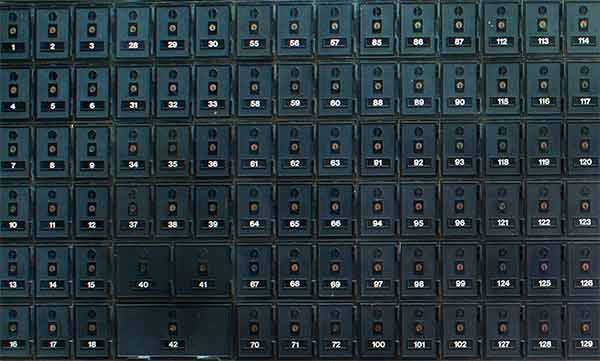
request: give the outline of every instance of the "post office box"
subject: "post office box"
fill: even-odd
[[[245,237],[267,237],[272,234],[273,210],[273,191],[271,185],[265,184],[238,184],[237,189],[237,226],[238,236]]]
[[[561,137],[562,133],[562,128],[559,122],[544,121],[543,123],[527,122],[527,171],[529,175],[560,175],[562,167],[561,159],[562,149]]]
[[[560,27],[560,21],[561,3],[552,1],[540,2],[524,3],[525,11],[525,39],[523,39],[525,51],[529,54],[559,54],[561,46]]]
[[[353,114],[354,110],[354,102],[353,98],[354,84],[354,69],[352,64],[344,63],[337,63],[335,64],[319,64],[318,73],[318,86],[319,90],[318,101],[318,111],[320,116],[348,116]]]
[[[117,297],[166,297],[171,294],[172,286],[172,277],[171,264],[172,259],[171,248],[165,245],[156,245],[130,246],[120,245],[115,248],[114,260],[115,266],[115,285],[114,290]]]
[[[486,182],[485,187],[485,231],[487,236],[516,236],[521,234],[522,198],[521,184],[517,182]]]
[[[66,67],[58,68],[38,68],[36,71],[36,82],[37,86],[36,97],[36,113],[38,118],[43,119],[68,119],[71,113],[70,90],[70,69]]]
[[[313,275],[312,248],[308,245],[280,245],[277,250],[278,270],[278,293],[280,297],[305,297],[312,295],[313,283]]]
[[[526,67],[527,77],[527,97],[526,104],[528,114],[557,114],[561,112],[562,106],[562,87],[561,83],[562,73],[561,63],[528,63]]]
[[[76,186],[74,195],[75,205],[74,225],[75,229],[75,236],[78,238],[106,238],[110,233],[110,219],[111,215],[110,208],[110,191],[108,186],[81,186]]]
[[[548,182],[540,183],[528,182],[526,186],[527,200],[527,230],[528,234],[533,236],[552,235],[561,235],[563,221],[562,214],[563,210],[562,199],[563,192],[561,183],[555,182]]]
[[[111,347],[109,342],[111,335],[111,325],[109,319],[109,310],[107,306],[103,305],[82,305],[75,306],[75,338],[74,342],[75,348],[75,353],[77,357],[108,357]]]
[[[111,130],[107,127],[75,127],[75,145],[76,149],[75,156],[75,174],[77,178],[105,178],[109,176],[110,166],[110,156],[111,140],[110,134]]]
[[[494,4],[490,3],[484,5],[483,10],[484,14],[482,20],[485,25],[483,34],[484,38],[484,50],[487,55],[518,55],[521,49],[520,28],[519,18],[521,14],[519,4],[506,2]]]
[[[521,355],[521,339],[524,337],[521,334],[521,306],[518,304],[496,304],[494,305],[486,305],[485,314],[485,323],[486,341],[485,352],[487,357],[510,357],[519,358]]]
[[[146,58],[150,56],[152,47],[151,36],[150,32],[151,16],[150,7],[116,7],[116,58]]]
[[[438,255],[435,245],[431,244],[403,244],[401,247],[401,270],[400,274],[401,288],[401,294],[403,298],[418,297],[432,297],[437,294],[436,285],[438,274],[437,263]]]
[[[317,3],[317,15],[318,19],[317,26],[317,38],[318,44],[317,49],[320,56],[348,56],[352,54],[353,50],[353,5],[341,3],[337,4],[325,4]]]
[[[360,114],[367,116],[394,115],[396,108],[396,68],[395,64],[385,63],[374,64],[370,63],[362,63],[360,66]]]
[[[195,150],[195,175],[198,177],[205,177],[209,178],[216,177],[225,177],[231,175],[231,131],[229,125],[197,125],[194,130]]]
[[[469,176],[477,175],[478,171],[479,155],[479,148],[478,141],[479,135],[477,124],[463,122],[460,124],[447,123],[443,125],[443,153],[442,166],[443,174],[447,176],[462,175]]]
[[[584,244],[569,244],[567,249],[569,269],[568,271],[569,295],[574,296],[597,297],[600,293],[600,266],[597,260],[600,255],[600,246],[593,244],[588,243]]]
[[[310,176],[314,174],[314,139],[313,128],[311,125],[297,124],[283,124],[279,123],[277,127],[277,174],[279,177],[296,176]]]
[[[151,200],[151,187],[147,185],[117,185],[115,188],[115,233],[117,237],[140,237],[145,238],[150,236],[153,228],[153,204]]]
[[[567,220],[568,224],[567,229],[568,234],[573,235],[597,235],[600,231],[600,225],[598,217],[600,213],[600,183],[594,182],[567,182]]]
[[[598,350],[598,341],[600,336],[598,328],[596,324],[600,316],[600,306],[597,304],[589,304],[573,303],[568,305],[567,311],[568,315],[568,332],[569,340],[567,345],[569,357],[592,357]]]
[[[75,53],[75,57],[79,59],[105,59],[109,56],[111,36],[109,23],[110,19],[109,8],[102,8],[91,7],[87,8],[75,8],[75,42],[74,47]]]
[[[192,218],[192,193],[190,185],[161,185],[156,187],[156,196],[155,200],[156,210],[157,234],[160,237],[189,237],[192,230],[191,226]]]
[[[353,174],[354,126],[349,123],[337,123],[335,124],[319,124],[318,129],[319,146],[318,153],[318,168],[320,176],[348,176]]]
[[[597,19],[600,14],[600,5],[593,2],[573,2],[565,5],[566,33],[566,51],[571,55],[597,53],[600,49],[599,37],[600,33],[600,24]]]
[[[527,287],[529,296],[560,296],[562,289],[562,262],[563,252],[560,244],[555,244],[546,243],[542,244],[527,244]]]
[[[570,113],[593,114],[597,114],[600,109],[600,103],[597,95],[600,90],[600,63],[589,62],[587,63],[579,63],[569,62],[567,65],[567,111]]]
[[[191,357],[197,355],[204,355],[208,357],[231,357],[233,345],[230,341],[233,337],[232,310],[231,305],[192,305],[118,305],[115,318],[119,321],[116,328],[117,357],[136,357],[142,354],[152,357]],[[197,327],[201,324],[211,327]]]
[[[10,357],[31,357],[31,346],[30,339],[33,335],[33,331],[31,323],[32,313],[29,307],[24,305],[0,306],[0,342],[2,343],[3,355]]]
[[[485,65],[485,112],[488,114],[519,114],[521,110],[521,83],[520,85],[521,71],[520,64],[516,63],[489,63]]]
[[[521,171],[521,128],[519,123],[511,123],[489,122],[484,124],[485,146],[485,158],[486,162],[485,169],[487,175],[519,175]]]
[[[156,42],[156,55],[159,57],[172,58],[189,56],[191,44],[190,31],[190,26],[191,16],[189,7],[184,6],[174,7],[164,7],[156,7],[155,12],[156,30],[155,28]]]
[[[156,94],[157,99],[156,110],[156,114],[158,118],[187,118],[191,113],[191,104],[190,97],[192,85],[191,80],[191,71],[189,67],[181,66],[159,66],[157,69]]]
[[[225,117],[230,115],[232,106],[232,91],[231,68],[226,65],[219,65],[217,66],[200,66],[196,67],[196,95],[195,99],[196,113],[196,117]]]
[[[396,229],[396,190],[394,184],[360,184],[360,202],[361,206],[360,225],[360,232],[362,236],[394,236]]]
[[[395,174],[396,164],[396,137],[394,125],[389,123],[369,123],[361,126],[361,137],[360,135],[361,150],[360,167],[362,176],[390,176]]]
[[[446,3],[441,5],[441,37],[441,53],[445,55],[475,55],[478,49],[477,28],[477,6],[473,3]]]
[[[273,309],[271,305],[263,305],[245,304],[238,307],[238,337],[239,341],[238,350],[239,357],[268,357],[273,355],[273,341],[274,337],[273,324]]]
[[[151,89],[152,79],[151,68],[142,66],[135,67],[123,66],[118,66],[116,78],[117,84],[116,114],[118,118],[148,119],[151,114]]]
[[[397,329],[396,316],[397,311],[394,305],[386,304],[362,304],[360,307],[360,354],[364,357],[385,357],[392,358],[396,352]]]
[[[31,27],[30,18],[30,13],[29,9],[22,9],[15,8],[11,9],[3,9],[0,12],[0,23],[5,24],[0,33],[0,52],[5,60],[27,59],[31,56],[30,41],[30,31]]]
[[[32,266],[30,258],[30,249],[24,246],[2,246],[0,249],[0,261],[3,265],[0,271],[0,294],[3,297],[27,297],[31,295],[32,270]],[[3,349],[10,348],[3,344]]]
[[[313,229],[313,193],[311,184],[278,184],[278,235],[281,237],[311,237]]]
[[[280,305],[278,311],[278,355],[283,358],[304,357],[310,357],[313,353],[313,307],[309,305]]]
[[[431,236],[436,235],[438,224],[437,218],[438,216],[437,211],[438,207],[437,186],[433,183],[422,182],[420,183],[404,183],[400,185],[401,199],[401,211],[402,215],[401,222],[401,234],[404,236]]]
[[[447,63],[442,65],[442,90],[443,94],[442,101],[442,110],[444,114],[458,115],[469,114],[477,114],[480,102],[477,91],[478,87],[479,68],[478,64],[472,63]]]
[[[393,244],[377,244],[375,245],[364,245],[360,246],[361,272],[360,270],[361,295],[365,297],[384,296],[394,296],[396,287],[395,280],[397,272],[397,252]]]
[[[403,123],[401,129],[402,136],[401,167],[404,176],[433,176],[437,174],[437,159],[436,155],[437,147],[437,128],[435,124],[421,122],[419,123]]]
[[[351,245],[321,245],[318,246],[318,288],[320,297],[351,297],[353,293],[354,282],[353,271],[354,251]],[[328,350],[334,351],[334,348],[328,348]]]
[[[478,305],[472,304],[445,304],[442,306],[443,316],[443,341],[442,354],[446,357],[477,357],[480,355],[479,344],[481,336],[479,323],[480,321],[480,310]]]
[[[147,126],[120,126],[115,127],[116,137],[116,174],[118,178],[133,177],[149,177],[153,172],[153,168],[154,164],[153,159],[152,142],[153,138],[151,128]]]
[[[192,158],[193,160],[191,141],[191,131],[189,127],[185,126],[160,126],[156,128],[156,150],[157,172],[157,176],[180,177],[185,177],[190,175],[192,171]]]
[[[31,115],[31,110],[30,99],[32,98],[31,89],[31,75],[28,69],[14,68],[4,68],[0,70],[0,82],[6,86],[0,87],[0,114],[3,119],[29,119]]]
[[[190,296],[209,297],[214,296],[227,297],[233,292],[232,288],[233,278],[232,250],[228,246],[206,245],[175,245],[175,292],[177,296]]]
[[[71,214],[70,209],[72,206],[70,194],[70,188],[67,186],[38,186],[35,191],[36,193],[35,207],[36,213],[35,218],[36,236],[39,238],[68,238],[71,234]]]
[[[273,139],[272,128],[270,124],[242,124],[237,126],[236,130],[237,144],[237,160],[238,158],[237,172],[239,176],[268,176],[272,174],[273,168]]]
[[[109,72],[108,68],[104,67],[84,67],[75,69],[76,85],[75,114],[77,118],[104,118],[108,117],[110,109],[109,94],[110,85]]]
[[[330,236],[347,237],[353,235],[353,189],[351,184],[318,184],[319,214],[319,224],[318,232],[319,236]]]
[[[438,113],[438,101],[437,80],[438,72],[436,64],[426,63],[418,64],[401,64],[402,93],[403,97],[401,101],[401,111],[403,115],[432,115]]]
[[[313,37],[313,7],[309,4],[305,5],[301,4],[277,4],[277,54],[280,56],[311,56],[313,49],[312,39]]]
[[[443,282],[442,286],[444,296],[476,297],[480,294],[479,290],[480,286],[479,251],[478,245],[472,244],[449,245],[447,244],[442,246],[443,268]]]
[[[364,56],[389,56],[394,55],[395,45],[395,40],[394,36],[395,32],[394,26],[396,21],[395,16],[396,10],[393,4],[389,3],[374,3],[370,4],[361,4],[359,9],[360,13],[360,54]]]
[[[36,352],[39,357],[60,357],[67,358],[71,356],[72,340],[71,310],[69,306],[63,305],[53,305],[36,306]]]
[[[500,296],[507,297],[520,295],[521,291],[521,278],[520,274],[521,258],[521,251],[518,244],[488,244],[485,249],[486,253],[485,270],[486,268],[486,296]]]
[[[336,304],[334,305],[319,305],[318,311],[319,329],[319,357],[353,357],[353,330],[354,310],[352,304]]]
[[[250,4],[237,6],[237,55],[241,57],[266,57],[271,56],[272,48],[272,9],[270,5],[256,5]]]
[[[36,9],[35,15],[36,19],[36,59],[65,59],[69,57],[70,53],[70,43],[71,39],[70,28],[70,10],[67,8],[54,8],[50,9]]]
[[[437,353],[437,340],[439,336],[437,334],[437,308],[433,305],[423,304],[417,305],[402,305],[401,310],[402,337],[400,344],[400,352],[403,357],[426,357],[431,359],[436,357]]]
[[[70,151],[70,129],[67,127],[55,127],[51,128],[39,127],[36,130],[35,140],[36,144],[36,177],[41,178],[57,178],[68,177],[70,174],[70,160],[71,156]]]
[[[442,194],[443,210],[442,221],[443,229],[442,233],[446,236],[476,236],[479,232],[479,213],[478,215],[479,188],[478,184],[472,183],[444,183],[442,186]]]
[[[221,57],[228,56],[230,52],[230,10],[229,6],[223,5],[197,5],[195,11],[196,20],[195,25],[196,34],[195,41],[195,52],[196,56],[207,57]]]
[[[435,55],[437,51],[436,5],[432,3],[425,3],[421,4],[400,4],[400,53],[404,55]]]
[[[278,73],[278,96],[277,103],[279,116],[303,116],[312,115],[314,106],[313,103],[314,74],[312,65],[308,64],[280,64],[277,69]]]
[[[71,249],[66,246],[37,246],[35,259],[36,271],[36,297],[44,298],[49,297],[55,298],[58,297],[70,297],[72,286],[72,278],[71,280],[72,268]]]
[[[600,148],[595,145],[600,137],[600,124],[586,123],[569,123],[567,126],[567,134],[568,138],[567,143],[568,171],[569,175],[588,175],[600,173]]]
[[[23,238],[30,236],[30,222],[31,218],[30,213],[31,198],[29,188],[20,186],[5,186],[0,189],[0,202],[3,206],[0,215],[0,236],[6,238]]]
[[[204,238],[227,237],[231,235],[231,218],[234,212],[231,208],[231,191],[229,185],[197,185],[195,188],[195,216],[196,236]]]
[[[238,65],[238,115],[242,117],[256,116],[259,117],[269,117],[272,115],[273,107],[272,93],[273,71],[271,65]]]
[[[90,297],[106,297],[111,286],[110,255],[108,248],[101,246],[76,246],[74,250],[75,256],[75,262],[74,266],[75,270],[74,279],[75,296],[79,298]]]
[[[562,342],[563,334],[562,329],[563,327],[562,322],[563,316],[560,304],[545,304],[541,305],[529,304],[527,306],[527,354],[531,357],[558,357],[562,355]]]
[[[29,178],[30,172],[30,149],[31,149],[29,128],[0,128],[0,138],[5,145],[0,150],[0,176],[5,179],[12,178]]]
[[[271,245],[240,245],[236,247],[237,268],[237,280],[238,284],[236,290],[238,295],[244,297],[267,297],[271,296],[273,288],[272,253]]]

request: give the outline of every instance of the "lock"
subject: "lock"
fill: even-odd
[[[318,69],[318,111],[320,116],[351,116],[354,112],[354,101],[353,97],[354,81],[354,69],[353,64],[342,63],[330,64],[325,64],[321,63]]]
[[[0,31],[0,52],[5,60],[28,59],[31,57],[30,41],[30,31],[31,27],[30,20],[30,11],[27,9],[2,9],[0,12],[0,23],[5,24]]]
[[[271,65],[238,65],[238,115],[242,117],[248,116],[265,117],[271,117],[273,108],[272,91],[273,70]]]
[[[4,266],[0,272],[0,294],[3,297],[29,297],[31,294],[32,270],[32,265],[30,259],[30,250],[26,247],[2,246],[0,249],[0,260]],[[4,349],[22,349],[24,345],[17,344],[13,347],[6,345],[2,339]],[[12,331],[13,336],[17,330]]]
[[[561,296],[562,286],[562,250],[560,244],[527,244],[527,287],[529,296],[541,296],[550,297],[554,296],[558,297]]]
[[[36,195],[36,213],[35,217],[36,223],[36,236],[39,238],[66,238],[71,235],[70,220],[70,212],[69,210],[71,206],[70,189],[68,186],[38,186],[35,191]]]
[[[278,235],[282,237],[311,237],[313,229],[313,205],[312,184],[278,184]]]
[[[312,65],[306,64],[282,64],[278,66],[278,97],[277,101],[278,107],[278,115],[283,116],[307,116],[313,114],[313,83],[314,77]]]
[[[79,357],[108,357],[110,348],[109,339],[111,333],[109,319],[109,310],[107,306],[103,305],[75,305],[75,339],[74,345],[76,345],[75,354]]]
[[[485,184],[485,219],[486,234],[490,236],[516,236],[521,234],[521,213],[522,206],[521,187],[520,183],[514,182],[494,183],[490,182]]]
[[[600,73],[600,64],[592,63],[577,63],[571,62],[567,64],[567,76],[568,80],[567,91],[567,112],[574,114],[580,113],[583,114],[596,114],[600,109],[600,105],[597,94],[600,90],[600,80],[597,78]]]
[[[71,278],[72,271],[71,258],[71,249],[66,246],[37,246],[35,258],[36,265],[36,274],[35,278],[37,282],[36,287],[36,297],[43,298],[55,298],[59,297],[63,298],[71,296],[72,279]],[[37,347],[41,347],[40,343]]]
[[[149,177],[153,172],[154,163],[153,165],[152,143],[153,139],[150,126],[120,126],[115,127],[116,135],[116,174],[118,178],[141,177]]]
[[[76,177],[81,178],[105,178],[109,176],[110,162],[110,148],[111,144],[110,135],[110,129],[107,127],[77,127],[75,130],[75,141],[76,145],[75,162],[76,166],[75,173]]]
[[[566,50],[569,55],[586,54],[597,53],[600,49],[600,45],[598,37],[600,30],[600,25],[596,19],[600,14],[600,6],[592,2],[573,2],[565,6],[566,32]]]
[[[364,56],[390,56],[394,55],[395,45],[394,33],[395,15],[396,11],[393,4],[389,3],[379,3],[375,4],[360,4],[360,54]]]
[[[400,351],[401,355],[420,357],[426,357],[435,358],[437,353],[436,348],[436,332],[438,327],[436,314],[438,314],[435,305],[425,304],[407,305],[401,307],[402,333],[404,336],[400,343]]]
[[[171,256],[171,247],[164,245],[151,245],[139,246],[119,245],[115,247],[114,263],[115,261],[115,285],[114,289],[116,297],[132,297],[136,298],[151,297],[165,297],[170,296],[171,292],[172,273],[171,268],[172,261]]]
[[[268,357],[273,355],[273,327],[272,322],[273,310],[271,305],[245,305],[238,306],[238,337],[239,341],[238,350],[238,354],[242,357]]]
[[[522,318],[520,304],[506,304],[486,305],[485,313],[486,331],[486,355],[489,357],[520,357],[521,353],[521,322]]]
[[[393,245],[386,244],[360,245],[360,250],[361,270],[360,275],[361,289],[361,296],[368,297],[395,296],[396,292],[395,276],[397,271],[397,267],[396,263],[397,257],[397,251]]]
[[[520,64],[516,63],[489,63],[485,65],[485,112],[488,114],[519,114],[521,109],[521,89],[520,80],[521,74]]]
[[[436,54],[437,50],[436,8],[435,4],[423,3],[425,4],[400,4],[400,29],[405,30],[400,32],[400,53],[404,55],[415,55],[419,56],[422,54],[431,56]]]
[[[190,55],[190,20],[191,16],[189,7],[179,6],[181,7],[156,7],[155,12],[156,30],[156,53],[157,57],[174,58],[185,57]]]
[[[295,4],[291,5],[277,4],[277,54],[280,56],[311,56],[313,49],[312,39],[313,35],[313,9],[311,5],[303,5]]]
[[[480,310],[478,305],[470,304],[445,304],[442,306],[443,340],[443,345],[442,354],[446,357],[478,357],[480,354],[478,344],[481,338],[479,325],[480,319]]]
[[[600,228],[598,216],[600,209],[598,205],[600,201],[600,184],[596,182],[575,182],[569,181],[567,184],[567,220],[568,224],[567,229],[568,234],[573,235],[596,235],[600,232]]]
[[[561,63],[528,63],[526,67],[527,75],[527,112],[530,114],[556,114],[560,113],[562,108]]]
[[[519,19],[520,13],[519,5],[515,3],[499,3],[497,4],[485,4],[483,8],[484,16],[483,23],[485,24],[484,29],[484,50],[487,55],[518,55],[521,47]]]
[[[417,297],[434,297],[437,293],[437,287],[436,283],[438,276],[437,262],[438,256],[436,247],[432,244],[405,244],[401,246],[401,271],[400,275],[401,289],[401,295],[406,298]]]
[[[116,7],[116,58],[146,58],[150,56],[152,45],[150,38],[150,33],[151,15],[149,7]]]
[[[569,175],[586,175],[599,174],[600,172],[598,165],[600,161],[600,150],[594,146],[597,139],[600,138],[600,125],[591,123],[574,123],[567,123],[567,134],[568,138],[567,145],[568,169]]]
[[[568,328],[569,340],[567,345],[569,357],[588,357],[596,352],[598,348],[599,332],[594,321],[600,317],[600,310],[597,304],[572,303],[567,306],[568,322]]]
[[[525,44],[525,49],[528,54],[551,54],[555,55],[560,53],[560,15],[561,7],[559,3],[555,2],[536,2],[534,3],[525,3],[525,32],[526,38],[523,40]]]
[[[318,245],[318,282],[319,296],[328,298],[341,297],[351,297],[353,294],[353,288],[354,284],[353,271],[354,249],[349,245]],[[330,345],[324,349],[334,352],[340,351],[341,352],[351,351],[348,345],[338,348]],[[323,352],[323,347],[320,351]]]
[[[351,184],[318,184],[317,189],[318,189],[319,209],[319,226],[318,233],[320,237],[334,236],[335,237],[348,237],[353,235],[353,188]]]
[[[271,56],[272,48],[272,27],[271,23],[272,15],[272,9],[270,5],[241,5],[236,7],[237,15],[237,55],[240,57],[266,57]]]
[[[442,221],[443,229],[443,234],[447,236],[476,236],[479,232],[478,204],[479,198],[479,187],[477,183],[442,183],[442,189],[443,217]]]
[[[596,245],[588,243],[582,244],[569,244],[567,248],[569,271],[568,270],[569,296],[597,297],[600,293],[600,266],[598,265],[597,258],[600,254],[600,248]]]
[[[319,55],[330,56],[348,56],[352,54],[353,44],[352,30],[353,16],[353,9],[352,4],[317,4],[317,14],[318,18],[317,29],[317,38],[318,44],[317,48]]]
[[[277,175],[281,177],[294,176],[312,176],[314,173],[314,137],[312,125],[296,124],[280,124],[277,125]]]
[[[156,187],[156,203],[157,235],[160,237],[189,237],[191,233],[192,211],[191,196],[191,187],[187,185],[160,185]]]
[[[30,236],[30,207],[31,201],[30,192],[28,187],[15,186],[13,187],[0,187],[0,202],[3,206],[0,215],[0,236],[4,238],[24,238]]]
[[[191,87],[191,71],[189,67],[182,66],[172,67],[158,66],[157,71],[156,94],[157,98],[156,113],[158,118],[171,118],[175,117],[182,118],[189,118],[191,105],[190,99]]]
[[[231,93],[231,70],[229,66],[224,65],[218,66],[200,66],[196,67],[196,116],[203,118],[206,117],[226,117],[230,115],[232,106]]]
[[[360,354],[365,357],[373,356],[386,357],[392,358],[396,352],[397,327],[396,320],[396,315],[397,311],[394,305],[388,304],[360,304]]]
[[[270,246],[266,245],[240,245],[236,247],[237,265],[237,294],[244,297],[269,297],[272,295],[274,278],[272,268],[272,250]]]
[[[279,306],[278,315],[278,354],[282,357],[306,357],[313,354],[313,307],[309,305],[295,305],[283,305]]]
[[[361,175],[366,176],[391,176],[395,174],[396,164],[396,138],[394,125],[389,123],[369,123],[361,126],[360,140],[361,144],[361,158],[360,163]]]
[[[438,205],[437,186],[433,183],[421,182],[423,183],[404,183],[400,185],[402,211],[401,226],[401,235],[406,236],[432,236],[437,234],[437,213]]]
[[[542,183],[528,182],[526,186],[527,200],[527,231],[530,236],[553,235],[561,235],[563,222],[562,215],[562,203],[561,199],[563,192],[561,183],[557,182],[546,182]]]
[[[119,237],[133,237],[148,238],[152,233],[153,225],[152,212],[153,204],[151,198],[152,191],[150,186],[146,185],[136,185],[132,186],[126,185],[117,185],[115,188],[115,211],[116,215],[115,224],[115,234]]]
[[[472,176],[477,175],[478,171],[479,152],[478,145],[479,134],[478,133],[478,125],[473,123],[467,123],[463,122],[460,124],[444,124],[442,132],[443,140],[443,150],[442,169],[444,174],[449,176],[458,175]]]
[[[437,147],[437,128],[435,124],[421,122],[419,123],[403,123],[401,128],[402,138],[402,150],[401,167],[404,176],[414,176],[418,175],[427,176],[433,176],[437,174],[437,159],[436,155]]]
[[[36,308],[36,353],[41,357],[59,357],[68,358],[71,354],[72,335],[71,318],[71,310],[69,306],[63,305],[41,305]]]
[[[71,172],[70,167],[71,159],[70,148],[70,129],[67,127],[57,127],[51,128],[37,127],[35,136],[36,142],[36,177],[41,178],[62,178],[69,177]]]
[[[527,304],[527,332],[528,336],[527,347],[527,353],[531,356],[539,356],[557,357],[562,355],[562,321],[563,317],[560,304],[545,304],[541,305],[531,304]]]
[[[177,296],[226,297],[230,295],[232,291],[231,287],[233,280],[232,250],[229,246],[203,245],[196,245],[192,246],[184,245],[175,245],[175,292]]]
[[[352,124],[348,123],[338,123],[334,124],[318,124],[318,137],[319,141],[318,158],[319,166],[318,168],[320,176],[351,176],[353,172],[354,129]]]
[[[361,89],[360,98],[360,113],[365,116],[374,115],[394,115],[396,108],[396,64],[386,63],[373,64],[369,63],[362,63],[360,66],[360,85]]]
[[[473,3],[446,3],[441,5],[441,19],[442,23],[441,28],[442,32],[441,47],[441,53],[444,55],[473,55],[477,54],[477,45],[478,41],[477,36],[477,6]]]
[[[485,170],[487,175],[519,175],[521,171],[521,161],[520,157],[521,151],[521,128],[519,123],[506,123],[494,122],[484,124],[485,146],[485,155],[486,163]]]
[[[561,157],[562,151],[561,140],[562,128],[559,122],[554,122],[546,121],[542,123],[527,122],[527,172],[531,175],[561,175]]]
[[[108,297],[109,289],[111,285],[110,262],[110,254],[107,247],[97,246],[81,246],[77,245],[74,250],[75,254],[75,271],[74,280],[75,296],[78,298],[97,298]],[[93,348],[87,347],[92,352]]]
[[[37,68],[36,73],[37,94],[36,109],[37,117],[41,119],[68,119],[71,113],[70,106],[70,68],[62,67],[64,68]]]
[[[486,253],[485,270],[486,268],[486,292],[487,296],[501,296],[505,297],[512,296],[517,296],[521,294],[520,266],[521,262],[520,257],[521,251],[518,244],[488,244],[485,249]]]
[[[151,71],[151,67],[139,67],[117,66],[117,85],[116,114],[118,118],[141,118],[148,119],[151,114],[150,91],[152,79]]]
[[[403,115],[432,115],[438,113],[438,104],[437,81],[438,72],[436,64],[422,64],[401,64],[402,92],[403,96],[401,111]]]
[[[195,52],[196,56],[205,57],[227,57],[230,52],[230,6],[197,5],[195,12],[196,19],[195,26],[196,33],[195,44]]]
[[[75,107],[75,115],[79,118],[108,118],[110,107],[109,104],[109,88],[110,81],[108,68],[104,67],[86,67],[84,68],[76,68],[75,73],[77,88]]]
[[[195,175],[202,178],[221,177],[228,177],[231,173],[231,131],[229,125],[197,125],[194,130],[195,150]]]
[[[396,192],[394,184],[361,184],[360,187],[361,216],[360,221],[360,231],[362,236],[386,236],[393,237],[396,229]]]
[[[0,70],[0,82],[5,85],[0,87],[0,114],[3,119],[29,119],[31,115],[30,103],[31,95],[31,91],[30,87],[31,81],[31,75],[28,69],[12,68],[4,68]],[[0,11],[0,20],[2,15]],[[3,52],[1,53],[5,56]]]
[[[53,8],[51,9],[36,9],[35,13],[36,21],[36,36],[37,40],[36,47],[36,59],[67,59],[70,54],[70,46],[69,42],[71,38],[70,29],[70,10],[67,8]]]
[[[195,216],[196,236],[198,237],[211,239],[215,237],[229,237],[231,232],[230,227],[231,222],[230,215],[234,212],[231,208],[231,198],[229,185],[197,185],[195,188]]]
[[[273,199],[273,191],[270,184],[238,184],[237,189],[237,226],[238,236],[243,237],[269,237],[272,233],[273,211],[272,203]]]
[[[109,21],[110,17],[108,8],[100,8],[93,7],[89,8],[75,8],[75,42],[74,46],[75,52],[75,57],[79,59],[106,59],[110,51],[110,40]]]
[[[156,146],[157,176],[182,177],[186,177],[190,175],[192,170],[191,160],[193,159],[191,144],[191,131],[189,127],[185,126],[160,126],[156,128],[157,133]]]
[[[479,107],[479,100],[477,90],[478,85],[479,69],[478,64],[472,63],[447,64],[442,64],[442,89],[443,93],[442,102],[442,109],[443,113],[452,115],[457,114],[477,114]]]
[[[105,186],[75,186],[75,219],[74,223],[75,231],[76,238],[105,238],[109,236],[110,232],[110,204],[109,187]]]
[[[352,304],[336,304],[334,305],[319,305],[318,311],[319,329],[319,357],[352,357],[353,353],[353,332],[354,310]]]
[[[0,128],[0,138],[4,144],[0,150],[0,176],[7,179],[12,178],[28,178],[30,174],[30,136],[28,128]]]
[[[238,162],[237,171],[239,176],[271,176],[273,168],[273,154],[272,150],[273,146],[273,137],[271,124],[242,124],[237,126],[237,154]]]
[[[33,332],[31,323],[32,315],[32,311],[29,306],[21,305],[12,305],[1,308],[0,312],[0,325],[3,330],[0,341],[2,343],[3,355],[17,357],[31,357],[31,345],[30,340],[33,336]]]
[[[312,295],[313,284],[312,267],[312,248],[308,245],[280,245],[277,250],[278,270],[278,278],[279,280],[278,293],[280,297],[304,297]]]
[[[443,279],[442,284],[444,296],[450,296],[477,297],[479,294],[480,277],[479,262],[479,251],[477,245],[471,244],[449,245],[447,244],[442,246],[443,268]]]

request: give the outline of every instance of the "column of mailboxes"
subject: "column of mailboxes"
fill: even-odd
[[[598,306],[588,300],[599,295],[599,185],[586,179],[598,173],[600,63],[579,57],[599,54],[598,2],[454,3],[283,4],[31,9],[0,9],[0,92],[2,204],[0,294],[16,304],[1,306],[2,349],[12,356],[121,356],[150,355],[327,356],[429,357],[591,355],[598,351]],[[236,305],[139,306],[145,297],[168,301],[174,298],[198,301],[236,299]],[[40,303],[32,313],[28,296]],[[36,67],[21,63],[35,57]],[[94,299],[104,305],[79,304]],[[144,337],[137,343],[130,330]],[[282,301],[273,307],[273,295]]]

